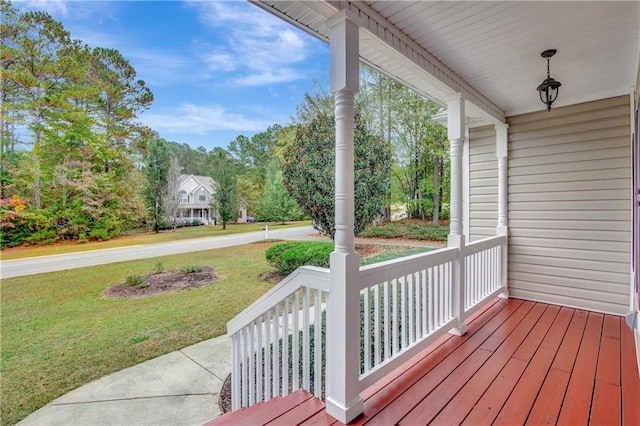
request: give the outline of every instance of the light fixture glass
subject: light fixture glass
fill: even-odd
[[[541,56],[547,60],[547,77],[537,88],[539,93],[540,99],[547,107],[547,111],[550,111],[551,107],[553,103],[557,98],[561,84],[560,82],[554,79],[550,75],[550,58],[556,54],[556,49],[551,49],[542,51]]]

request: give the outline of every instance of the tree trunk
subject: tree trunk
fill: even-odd
[[[439,225],[440,199],[440,159],[437,155],[434,158],[434,169],[433,180],[434,184],[433,201],[434,205],[433,210],[433,224],[437,226]]]
[[[36,142],[33,150],[34,158],[34,205],[36,209],[41,209],[41,185],[40,162],[39,154],[40,138],[40,134],[38,130],[35,136]]]

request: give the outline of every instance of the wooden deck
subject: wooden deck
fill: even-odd
[[[405,364],[402,368],[363,392],[364,414],[350,424],[410,425],[437,424],[497,424],[640,425],[640,380],[634,350],[633,336],[621,317],[528,301],[496,299],[487,309],[474,316],[465,335],[461,337],[447,335]],[[324,403],[304,391],[297,391],[288,396],[227,414],[211,421],[207,425],[324,425],[341,424],[324,412]]]

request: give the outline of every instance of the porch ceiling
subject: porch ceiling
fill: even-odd
[[[563,2],[423,1],[308,1],[252,0],[257,5],[285,19],[316,37],[328,40],[325,19],[343,8],[349,8],[360,16],[364,22],[361,33],[361,59],[444,106],[448,95],[461,90],[468,100],[467,115],[471,123],[487,123],[499,121],[506,116],[545,109],[535,89],[546,76],[546,62],[539,56],[543,50],[554,48],[559,51],[551,61],[551,75],[562,83],[556,107],[630,93],[638,74],[640,27],[640,1]]]

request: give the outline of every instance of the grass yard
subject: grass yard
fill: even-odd
[[[2,360],[0,369],[1,407],[0,416],[2,425],[12,425],[52,400],[79,386],[111,373],[226,332],[226,322],[267,291],[273,284],[258,280],[258,275],[271,269],[265,258],[265,252],[273,243],[263,242],[234,247],[28,276],[0,280],[1,321],[2,339],[0,345]],[[213,266],[219,282],[207,287],[135,299],[105,299],[100,297],[102,291],[132,275],[145,275],[156,269],[159,261],[166,270],[195,266]],[[428,250],[424,247],[416,248],[381,246],[383,252],[367,258],[364,263],[377,262]]]
[[[222,225],[210,226],[203,226],[179,228],[175,231],[168,230],[157,233],[149,232],[120,236],[108,241],[93,241],[85,243],[71,242],[58,243],[53,245],[20,247],[2,250],[0,255],[3,260],[8,260],[39,256],[70,253],[119,247],[175,241],[188,239],[218,236],[259,231],[263,230],[265,223],[248,223],[246,224],[228,224],[226,230],[222,230]],[[290,222],[286,224],[267,224],[272,230],[310,225],[312,221],[302,221],[300,222]]]
[[[75,388],[105,375],[226,332],[226,322],[268,290],[272,285],[258,280],[257,276],[270,268],[265,259],[264,253],[271,243],[257,243],[243,246],[35,275],[0,280],[2,313],[1,322],[1,421],[2,425],[14,424],[41,406]],[[102,291],[131,275],[149,273],[160,260],[167,270],[193,265],[212,265],[220,281],[208,287],[144,298],[111,300],[99,298]]]

